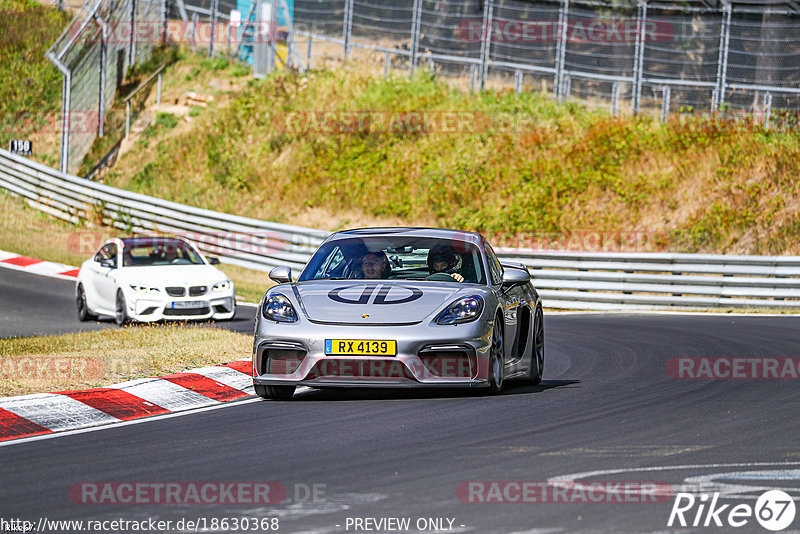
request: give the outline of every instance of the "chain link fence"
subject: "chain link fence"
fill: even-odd
[[[474,90],[490,85],[513,86],[515,90],[539,90],[552,93],[559,101],[575,98],[616,113],[655,110],[665,119],[670,113],[724,111],[733,115],[750,115],[769,125],[777,120],[793,120],[800,105],[800,13],[790,3],[759,6],[723,3],[715,7],[695,2],[662,2],[614,3],[585,0],[327,0],[296,0],[294,5],[295,27],[307,47],[309,63],[330,59],[332,47],[338,45],[342,60],[362,51],[377,52],[387,73],[396,68],[427,68],[439,74],[460,77]],[[325,54],[311,54],[321,44]]]
[[[56,66],[63,76],[60,171],[73,173],[79,168],[85,155],[89,152],[95,139],[104,135],[104,120],[118,89],[123,83],[129,68],[150,58],[155,46],[164,42],[166,27],[166,0],[96,0],[79,7],[71,23],[45,54]]]

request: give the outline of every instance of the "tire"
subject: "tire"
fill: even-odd
[[[297,386],[271,386],[255,384],[254,389],[256,394],[263,399],[274,400],[287,400],[291,399]]]
[[[90,312],[86,299],[85,291],[81,283],[77,286],[76,297],[76,303],[79,321],[84,322],[96,319],[96,316]]]
[[[118,290],[116,298],[115,315],[115,323],[119,326],[123,326],[129,322],[129,318],[127,312],[127,307],[124,295],[123,296],[122,290]]]
[[[531,364],[528,376],[526,382],[532,385],[539,385],[542,381],[545,363],[544,342],[544,325],[543,312],[541,306],[537,306],[534,316],[533,329],[533,350],[531,356]]]
[[[488,376],[489,388],[489,394],[496,395],[501,392],[504,384],[504,346],[503,325],[499,315],[495,320],[495,325],[492,334],[490,350]]]

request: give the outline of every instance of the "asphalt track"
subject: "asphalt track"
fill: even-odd
[[[678,485],[692,477],[726,479],[723,495],[730,503],[755,502],[735,493],[741,489],[757,496],[764,486],[800,487],[800,428],[798,380],[674,380],[665,372],[668,359],[679,356],[800,357],[800,317],[579,314],[546,317],[546,379],[539,387],[515,386],[494,398],[456,392],[314,391],[299,393],[289,402],[239,402],[217,409],[0,447],[0,518],[111,520],[279,517],[281,532],[346,533],[347,518],[411,518],[412,530],[418,518],[452,518],[454,532],[721,532],[733,528],[667,528],[672,499],[659,503],[472,503],[460,501],[456,489],[465,481],[544,481],[581,473],[583,481],[657,481]],[[274,505],[79,504],[71,501],[68,492],[73,483],[102,482],[279,482],[288,489],[289,501]],[[37,320],[64,331],[76,326],[70,293],[57,297],[59,283],[35,283],[23,294],[28,306],[15,308],[20,314],[45,301]],[[295,502],[295,491],[317,483],[324,492],[315,502]],[[18,306],[4,289],[18,282],[1,269],[3,308]],[[736,532],[767,532],[753,520]],[[228,325],[249,332],[252,323],[244,318]],[[48,300],[37,301],[40,288]],[[4,335],[11,330],[3,316]]]

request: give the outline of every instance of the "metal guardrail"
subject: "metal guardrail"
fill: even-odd
[[[529,268],[536,286],[548,307],[571,309],[738,308],[767,308],[800,309],[800,256],[752,256],[656,253],[558,252],[506,248],[497,250],[502,262],[520,262]],[[329,232],[269,222],[202,209],[122,190],[63,173],[0,149],[0,187],[27,199],[31,205],[57,217],[74,222],[97,219],[124,232],[179,234],[194,242],[204,252],[220,256],[223,262],[259,270],[285,265],[299,270]]]

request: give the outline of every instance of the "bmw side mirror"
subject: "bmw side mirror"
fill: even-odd
[[[116,263],[113,259],[107,258],[106,259],[102,259],[100,262],[101,267],[108,268],[112,268],[112,269],[116,267]]]
[[[207,259],[210,265],[216,265],[220,264],[220,262],[219,258],[211,256],[208,256]]]
[[[283,283],[290,283],[292,279],[291,276],[291,268],[287,266],[280,266],[272,269],[269,274],[270,279],[280,284]]]
[[[506,268],[503,273],[502,284],[504,287],[509,289],[513,287],[523,285],[529,282],[531,279],[529,272],[525,270],[513,268]]]

